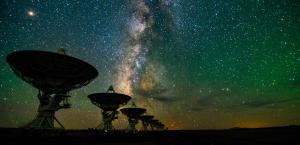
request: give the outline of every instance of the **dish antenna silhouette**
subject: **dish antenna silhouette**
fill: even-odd
[[[151,128],[151,130],[164,130],[165,126],[165,125],[158,120],[154,119],[155,120],[149,120],[149,122],[148,122]]]
[[[106,93],[96,93],[88,95],[88,97],[94,105],[98,106],[102,111],[102,116],[103,122],[95,128],[101,128],[107,131],[108,130],[113,130],[112,121],[118,118],[117,115],[118,114],[117,109],[123,105],[127,104],[127,103],[131,98],[131,97],[124,94],[115,93],[115,91],[112,86],[110,86]]]
[[[140,108],[136,107],[135,102],[134,104],[133,102],[132,107],[128,108],[125,108],[121,109],[121,112],[125,115],[127,116],[129,124],[129,131],[137,132],[135,131],[137,131],[136,127],[135,127],[138,122],[140,116],[146,112],[146,109],[142,108]]]
[[[37,96],[40,102],[37,115],[34,120],[24,127],[35,128],[54,128],[54,120],[59,124],[61,128],[64,128],[62,124],[59,122],[55,116],[55,112],[61,109],[66,108],[70,108],[70,105],[68,101],[69,96],[68,92],[86,85],[90,83],[98,74],[97,70],[89,64],[79,59],[60,53],[47,52],[43,51],[26,50],[24,51],[18,51],[11,53],[7,56],[7,61],[15,74],[23,80],[39,90],[39,92]]]
[[[155,117],[151,115],[143,115],[138,118],[142,121],[143,129],[143,130],[147,131],[150,124],[149,125],[150,121]]]

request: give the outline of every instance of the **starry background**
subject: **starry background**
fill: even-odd
[[[261,127],[300,124],[300,2],[296,0],[175,0],[93,0],[86,1],[56,0],[47,1],[39,0],[1,0],[0,7],[0,127],[16,127],[24,125],[34,118],[38,105],[37,90],[16,76],[6,62],[6,56],[13,51],[24,50],[39,50],[55,52],[60,48],[64,48],[68,55],[81,59],[93,65],[99,71],[99,75],[93,82],[86,86],[70,92],[72,108],[57,112],[56,116],[66,128],[73,129],[91,128],[97,126],[101,120],[100,110],[88,100],[87,95],[97,92],[104,92],[112,84],[117,92],[131,95],[137,106],[148,108],[148,113],[153,115],[164,123],[170,129],[192,129],[244,127]],[[120,119],[114,122],[115,128],[126,128],[127,124],[124,116],[120,114]]]

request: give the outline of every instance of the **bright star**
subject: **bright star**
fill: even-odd
[[[30,10],[28,12],[27,10],[27,15],[31,17],[35,16],[36,14],[34,11]]]

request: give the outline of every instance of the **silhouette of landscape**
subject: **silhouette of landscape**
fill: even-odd
[[[2,140],[11,144],[15,144],[20,143],[25,144],[66,145],[278,145],[295,145],[299,144],[299,132],[300,126],[286,126],[284,127],[254,128],[238,128],[219,130],[182,130],[148,131],[129,132],[124,130],[118,130],[108,131],[92,129],[82,130],[73,130],[51,129],[37,129],[5,128],[1,128],[0,132]]]

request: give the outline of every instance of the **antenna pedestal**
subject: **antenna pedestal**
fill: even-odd
[[[136,132],[137,132],[137,130],[135,126],[138,124],[138,119],[136,118],[128,118],[129,126],[129,131]]]
[[[56,121],[60,126],[60,128],[64,129],[64,126],[59,122],[55,116],[55,112],[39,112],[36,118],[31,122],[24,127],[29,128],[36,128],[51,129],[55,128],[54,125],[54,121]]]
[[[102,114],[103,122],[96,128],[100,129],[109,130],[113,130],[112,121],[116,119],[117,119],[117,115],[116,117],[117,111],[104,111],[103,109]]]
[[[42,95],[39,93],[38,97],[40,101],[40,104],[38,110],[38,114],[34,120],[25,126],[28,128],[46,128],[48,129],[55,128],[54,125],[54,121],[56,121],[62,129],[63,128],[64,128],[62,124],[59,122],[55,116],[55,112],[63,108],[66,108],[70,106],[70,104],[66,104],[60,105],[60,101],[61,102],[67,99],[70,96],[63,94],[59,94],[52,96],[45,94],[46,95]]]
[[[143,130],[147,131],[148,129],[149,123],[148,123],[144,121],[142,121]]]

